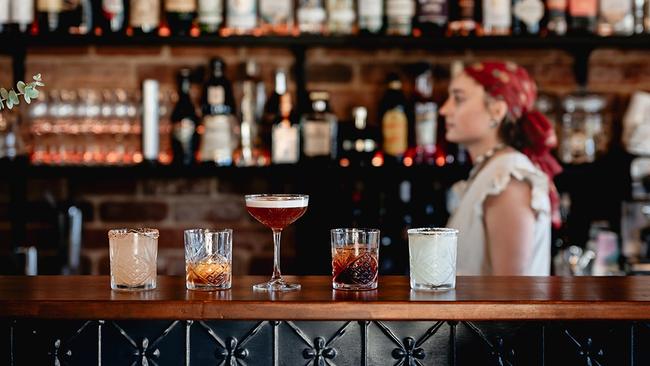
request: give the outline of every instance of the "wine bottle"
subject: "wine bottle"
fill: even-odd
[[[224,20],[224,13],[223,0],[198,0],[198,20],[201,31],[207,34],[214,34],[219,32]]]
[[[540,0],[514,0],[512,12],[513,16],[512,22],[513,34],[518,35],[535,35],[539,34],[541,27],[541,22],[544,17],[544,13],[545,11],[543,2]]]
[[[433,165],[435,161],[437,125],[437,105],[433,100],[433,74],[430,65],[426,65],[422,71],[417,77],[415,83],[414,111],[415,121],[414,134],[415,132],[415,162],[419,164],[424,164]]]
[[[30,27],[34,21],[34,0],[9,0],[10,8],[10,12],[11,28],[14,33],[27,33],[30,29]]]
[[[398,75],[391,73],[387,79],[387,89],[381,100],[379,108],[380,116],[380,123],[382,131],[382,149],[385,155],[384,159],[385,163],[390,164],[401,163],[405,153],[407,152],[409,139],[408,132],[410,123],[409,121],[407,101],[402,89],[402,83]]]
[[[102,34],[117,34],[125,32],[127,24],[125,0],[103,0],[99,3],[100,8],[96,15],[97,22],[96,26],[100,29]]]
[[[445,34],[446,29],[449,18],[449,13],[448,0],[418,0],[416,16],[416,28],[425,36],[441,36]]]
[[[130,25],[133,31],[133,34],[140,35],[148,35],[155,34],[158,29],[160,21],[160,4],[158,0],[130,0]]]
[[[412,31],[413,19],[416,13],[416,7],[415,0],[386,0],[387,29],[386,32],[389,35],[395,35],[406,36],[411,35]]]
[[[63,31],[61,21],[61,13],[63,9],[63,0],[37,0],[37,24],[39,33],[58,33]]]
[[[360,33],[365,34],[379,34],[382,32],[384,25],[384,9],[382,0],[358,0],[358,25]]]
[[[199,139],[197,131],[198,121],[198,117],[190,96],[191,82],[191,70],[188,68],[182,68],[178,74],[178,100],[172,111],[171,117],[172,125],[172,140],[173,164],[180,165],[190,165],[194,163]]]
[[[567,0],[547,0],[547,24],[546,29],[549,35],[565,35],[568,29],[567,16]]]
[[[297,19],[300,33],[318,34],[322,34],[326,31],[325,23],[327,15],[323,4],[323,0],[298,0]]]
[[[460,0],[456,1],[449,2],[450,10],[450,20],[448,28],[448,34],[455,36],[467,36],[476,35],[478,28],[478,23],[476,19],[476,15],[477,9],[475,1],[480,1],[481,0]]]
[[[227,31],[231,34],[235,34],[240,35],[253,33],[258,25],[257,12],[257,0],[226,0],[227,7],[226,14]]]
[[[287,92],[279,95],[278,114],[272,128],[272,162],[275,164],[293,164],[298,163],[300,155],[300,143],[299,126],[296,122],[291,95]]]
[[[9,28],[10,20],[10,4],[9,0],[0,0],[0,33],[7,32],[8,32]]]
[[[170,29],[172,34],[179,36],[185,36],[189,35],[197,12],[197,7],[196,0],[165,0],[165,11],[167,23]]]
[[[511,5],[510,0],[483,0],[482,6],[483,24],[483,31],[485,35],[506,35],[510,34],[512,17],[511,12]]]
[[[294,16],[294,6],[292,0],[259,0],[260,22],[260,28],[264,34],[285,35],[290,35],[296,31]]]
[[[335,35],[349,35],[354,33],[355,29],[355,17],[354,2],[351,0],[327,0],[328,22],[328,33]]]
[[[587,33],[591,34],[596,33],[597,27],[598,4],[598,0],[568,0],[568,9],[570,20],[570,31],[573,33],[582,34]]]
[[[322,163],[327,163],[337,157],[337,141],[338,137],[337,132],[338,122],[336,117],[329,109],[329,92],[311,92],[309,96],[311,103],[311,112],[305,114],[300,121],[302,133],[302,155],[306,161]]]

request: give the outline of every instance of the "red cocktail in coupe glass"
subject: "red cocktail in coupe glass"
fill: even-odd
[[[274,291],[291,291],[301,289],[299,284],[285,282],[281,277],[280,262],[280,251],[281,233],[283,229],[298,219],[306,212],[308,204],[309,196],[305,195],[279,194],[261,194],[257,195],[245,195],[246,207],[249,213],[259,222],[272,229],[273,233],[274,249],[274,257],[273,274],[270,281],[252,286],[255,290]]]

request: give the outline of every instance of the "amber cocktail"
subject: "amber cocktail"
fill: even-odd
[[[245,198],[247,210],[257,221],[272,229],[273,233],[274,249],[274,259],[273,274],[270,281],[252,286],[257,290],[274,291],[285,291],[300,290],[299,284],[285,282],[281,277],[280,262],[280,250],[281,234],[282,230],[306,213],[309,197],[305,195],[267,194],[261,195],[246,195]]]
[[[372,290],[377,288],[378,280],[379,230],[373,229],[333,229],[331,232],[332,256],[332,272],[333,278],[332,283],[334,289],[351,290]]]

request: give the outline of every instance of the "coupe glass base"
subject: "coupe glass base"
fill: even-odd
[[[297,291],[301,289],[301,285],[294,283],[288,283],[281,279],[279,280],[272,280],[268,282],[257,284],[253,286],[253,289],[257,291]]]

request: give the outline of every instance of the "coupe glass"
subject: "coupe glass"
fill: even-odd
[[[280,251],[281,233],[283,229],[298,219],[306,212],[308,204],[309,196],[305,195],[279,194],[261,194],[259,195],[246,195],[245,198],[247,211],[258,221],[264,225],[272,229],[273,233],[274,249],[274,257],[273,274],[270,281],[252,286],[255,290],[276,291],[286,291],[299,290],[301,285],[286,282],[282,279],[280,267]]]

